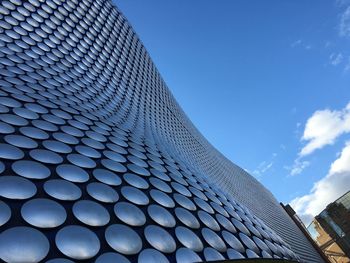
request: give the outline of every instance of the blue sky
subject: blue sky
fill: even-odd
[[[248,171],[257,178],[281,201],[292,205],[306,223],[328,203],[350,189],[350,147],[347,143],[350,139],[350,93],[350,1],[342,0],[311,1],[273,0],[266,1],[226,0],[178,0],[174,1],[154,0],[113,0],[131,23],[147,49],[165,81],[184,110],[196,126],[209,141],[228,158]]]

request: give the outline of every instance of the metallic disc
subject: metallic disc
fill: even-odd
[[[175,219],[174,218],[170,212],[166,209],[158,205],[149,205],[147,209],[149,215],[155,222],[164,227],[174,227],[176,223]]]
[[[244,259],[245,257],[239,252],[233,249],[229,248],[227,251],[228,258],[231,259]]]
[[[110,216],[106,208],[105,208],[101,205],[93,201],[87,200],[82,200],[75,202],[72,208],[73,213],[76,218],[80,221],[90,226],[103,226],[107,224],[110,220]]]
[[[5,168],[5,167],[4,163],[0,161],[0,174],[4,172]]]
[[[12,164],[12,170],[17,174],[24,177],[32,179],[44,179],[50,176],[51,173],[49,169],[44,165],[38,162],[26,160],[19,160],[21,161],[17,161]]]
[[[202,262],[202,260],[198,254],[191,250],[187,248],[179,248],[176,252],[176,260],[177,262],[186,263]]]
[[[96,259],[95,263],[130,263],[130,262],[127,258],[120,254],[111,252],[107,252],[107,253],[102,254]]]
[[[0,200],[0,226],[1,226],[8,222],[8,221],[11,217],[11,210],[9,206],[4,202]]]
[[[125,198],[129,201],[135,204],[140,205],[147,205],[149,202],[149,200],[147,196],[140,190],[134,187],[128,186],[124,186],[121,188],[121,192],[124,197]]]
[[[224,227],[224,228],[230,232],[235,233],[237,232],[235,228],[231,222],[227,218],[220,214],[216,214],[216,218],[220,225]]]
[[[247,235],[250,235],[250,232],[249,231],[243,223],[234,218],[231,218],[231,220],[235,227],[241,232]]]
[[[29,227],[20,226],[8,229],[4,231],[0,234],[0,258],[6,262],[25,262],[29,263],[36,262],[40,262],[44,258],[45,258],[49,251],[50,245],[47,239],[44,234],[37,230]]]
[[[199,237],[192,231],[185,227],[179,226],[177,228],[176,226],[175,233],[177,238],[183,246],[193,250],[194,251],[199,252],[203,250],[203,245]]]
[[[163,192],[158,190],[152,189],[150,192],[150,194],[153,200],[159,204],[165,207],[169,208],[173,208],[175,205],[175,203],[172,198],[167,195],[167,194]]]
[[[210,215],[206,212],[202,211],[199,211],[198,214],[199,219],[208,227],[213,230],[215,231],[219,231],[220,229],[220,227],[216,220]]]
[[[157,178],[153,177],[152,176],[149,180],[152,185],[159,190],[160,190],[167,193],[171,193],[172,191],[171,187],[168,184],[161,180]]]
[[[16,160],[21,159],[25,156],[24,155],[23,151],[16,147],[8,144],[2,143],[0,143],[0,158],[11,160]]]
[[[191,197],[192,195],[190,191],[184,186],[183,185],[176,182],[171,182],[171,185],[175,191],[179,193],[179,194],[187,197]]]
[[[199,207],[205,211],[210,214],[214,214],[214,211],[212,207],[205,201],[200,198],[195,197],[194,200],[198,207]]]
[[[250,223],[249,222],[245,222],[245,225],[247,228],[251,233],[259,238],[262,238],[262,236],[258,230]]]
[[[81,154],[87,157],[94,158],[100,158],[101,156],[101,154],[96,150],[90,147],[81,145],[79,145],[75,147],[76,151]]]
[[[94,161],[88,157],[85,156],[80,154],[69,154],[67,157],[68,161],[72,163],[74,165],[84,168],[94,168],[96,165],[95,161]]]
[[[116,251],[125,255],[131,255],[136,254],[141,250],[142,246],[142,241],[140,237],[134,230],[127,226],[119,224],[113,224],[115,225],[111,225],[106,229],[105,234],[105,238],[110,247],[114,249]]]
[[[169,261],[165,256],[165,255],[158,251],[154,249],[145,249],[139,254],[138,259],[138,263],[149,263],[153,262],[164,263],[169,263]]]
[[[89,175],[86,171],[79,167],[73,165],[67,164],[63,164],[58,166],[57,165],[56,171],[58,175],[64,179],[65,179],[72,182],[81,183],[85,182],[89,180]]]
[[[206,261],[218,261],[225,260],[225,257],[219,252],[213,248],[208,247],[206,248],[205,248],[203,253]]]
[[[63,206],[56,202],[52,200],[41,198],[33,199],[28,201],[22,206],[21,210],[21,214],[24,220],[28,223],[34,226],[41,228],[53,228],[59,226],[65,222],[67,216],[66,211]]]
[[[70,153],[72,151],[71,147],[64,143],[58,141],[52,140],[46,140],[42,142],[43,146],[47,149],[58,153]]]
[[[279,250],[278,249],[273,243],[268,240],[265,240],[265,242],[273,253],[276,254],[280,254]]]
[[[201,231],[204,238],[209,245],[221,252],[225,252],[226,250],[226,246],[224,242],[215,232],[210,229],[206,228],[203,228]]]
[[[38,143],[32,139],[31,139],[28,137],[20,135],[6,135],[4,138],[5,141],[10,144],[21,148],[30,149],[36,148],[38,145]]]
[[[244,253],[245,249],[243,245],[239,239],[236,236],[229,232],[225,230],[223,232],[222,230],[222,235],[227,244],[232,248],[238,251],[239,252]]]
[[[210,204],[217,212],[225,217],[229,217],[229,215],[224,208],[220,205],[214,202],[210,202]]]
[[[176,202],[183,207],[189,210],[194,211],[196,210],[196,205],[187,197],[181,194],[179,194],[175,193],[173,196]]]
[[[93,172],[93,176],[99,181],[106,184],[114,186],[120,185],[123,182],[117,174],[105,169],[95,169]]]
[[[89,184],[88,184],[86,189],[87,189],[88,194],[98,201],[108,203],[115,203],[117,200],[118,202],[119,197],[118,193],[111,187],[105,184],[101,183],[94,182]]]
[[[175,213],[178,219],[185,225],[189,227],[194,229],[198,229],[200,226],[200,224],[197,218],[189,211],[183,208],[179,207],[175,209]]]
[[[272,258],[271,254],[270,254],[267,252],[263,250],[262,253],[261,252],[263,258]]]
[[[107,150],[103,151],[103,154],[108,158],[117,162],[123,163],[126,162],[126,158],[122,155],[113,151],[112,151]]]
[[[15,130],[12,125],[5,123],[0,121],[0,133],[5,134],[9,134],[14,133]]]
[[[239,233],[239,237],[241,240],[248,248],[256,253],[260,253],[260,251],[258,247],[256,245],[252,239],[243,233]]]
[[[133,163],[139,166],[146,168],[148,167],[148,164],[140,158],[132,155],[128,155],[130,156],[127,156],[128,160]]]
[[[102,159],[101,162],[103,166],[112,171],[116,172],[123,173],[127,171],[126,167],[120,163],[109,159]]]
[[[22,177],[16,176],[1,176],[0,179],[0,196],[10,199],[27,199],[35,195],[37,191],[37,189],[35,185],[30,181],[29,180]]]
[[[148,182],[144,179],[137,175],[130,173],[126,173],[128,174],[124,174],[123,179],[130,185],[136,187],[140,189],[147,189],[149,186]]]
[[[58,154],[54,152],[47,150],[37,149],[35,150],[31,150],[29,153],[31,157],[35,160],[43,163],[52,164],[58,164],[63,162],[63,158]]]
[[[262,250],[270,254],[271,254],[271,251],[267,245],[259,238],[255,236],[253,236],[253,240],[258,247]]]
[[[130,203],[126,202],[118,202],[114,207],[114,211],[117,217],[122,221],[127,224],[131,226],[141,226],[145,224],[146,220],[146,218],[144,214],[141,209],[134,205]]]
[[[162,228],[158,226],[152,225],[148,225],[145,229],[144,231],[145,237],[149,244],[151,245],[158,250],[165,253],[170,253],[174,252],[176,248],[176,244],[173,238],[167,231]]]
[[[246,252],[247,257],[250,258],[259,258],[260,256],[256,253],[253,251],[249,249],[247,249]]]
[[[54,258],[56,259],[52,259],[45,262],[46,263],[75,263],[72,261],[67,259],[61,258]]]
[[[100,243],[95,233],[88,229],[84,227],[76,225],[69,225],[71,226],[66,226],[58,231],[56,235],[55,242],[58,249],[65,255],[71,258],[79,260],[85,260],[93,257],[99,252],[100,248]]]
[[[45,192],[49,195],[55,198],[60,200],[71,201],[79,199],[81,197],[82,193],[79,187],[78,187],[74,184],[68,181],[59,179],[55,179],[45,182],[44,187]]]
[[[39,139],[44,140],[48,138],[49,138],[49,134],[44,131],[40,129],[33,127],[21,127],[20,130],[20,132],[24,135],[34,139]]]
[[[150,172],[145,168],[137,165],[135,164],[129,164],[127,165],[128,169],[129,169],[133,172],[139,175],[146,176],[150,176]]]

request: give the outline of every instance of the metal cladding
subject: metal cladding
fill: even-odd
[[[0,259],[6,262],[99,262],[188,262],[259,257],[322,262],[319,256],[270,193],[251,176],[228,160],[210,145],[191,123],[178,105],[163,81],[142,44],[122,14],[107,0],[1,0],[0,8]]]

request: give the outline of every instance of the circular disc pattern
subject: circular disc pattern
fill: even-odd
[[[172,237],[167,231],[160,227],[152,225],[150,225],[145,228],[145,234],[144,232],[147,241],[155,248],[160,251],[166,253],[170,253],[176,250],[176,243]]]
[[[42,228],[53,228],[63,224],[66,219],[67,215],[66,216],[66,211],[63,206],[56,202],[48,199],[44,199],[38,198],[40,199],[33,199],[27,202],[22,206],[21,210],[21,214],[24,220],[30,224],[37,227]]]
[[[124,225],[117,224],[109,226],[106,230],[105,235],[105,236],[107,243],[116,251],[126,255],[130,255],[138,253],[141,250],[142,246],[142,241],[139,235],[133,230],[129,227]]]
[[[66,226],[57,232],[55,240],[56,245],[61,252],[65,255],[73,259],[82,260],[88,259],[93,257],[97,254],[100,249],[100,244],[99,240],[95,234],[90,230],[86,228],[81,226],[72,225],[70,226]]]
[[[12,170],[17,174],[24,177],[32,179],[44,179],[50,176],[50,170],[44,165],[40,163],[32,161],[21,160],[21,161],[14,162],[12,165]]]
[[[110,220],[110,216],[107,210],[101,205],[95,202],[87,200],[80,200],[73,205],[72,210],[75,217],[81,222],[90,226],[102,226],[107,224]]]
[[[256,216],[228,192],[243,195],[245,183],[252,183],[264,198],[270,198],[255,180],[251,181],[249,175],[220,156],[190,124],[163,81],[142,44],[121,12],[112,5],[112,1],[98,0],[5,0],[0,2],[0,240],[0,262],[46,262],[50,263],[89,262],[103,263],[114,262],[193,262],[253,257],[298,259],[291,247],[270,228]],[[259,202],[260,196],[251,194],[248,204]],[[285,215],[277,211],[272,218],[281,218]]]
[[[6,230],[0,234],[0,258],[6,262],[38,262],[42,260],[47,254],[49,250],[49,243],[47,239],[44,234],[37,230],[29,227],[15,227]]]
[[[133,204],[126,202],[118,202],[114,207],[114,211],[116,215],[120,220],[129,225],[134,226],[141,226],[145,224],[146,220],[146,218],[142,210]]]

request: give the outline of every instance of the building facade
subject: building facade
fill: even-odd
[[[350,191],[329,205],[313,220],[308,229],[314,239],[332,263],[350,263]]]
[[[190,262],[261,257],[306,262],[323,262],[321,257],[268,190],[244,170],[234,164],[219,152],[199,133],[177,103],[134,31],[118,9],[108,0],[2,0],[0,4],[0,259],[5,262],[156,262]]]

